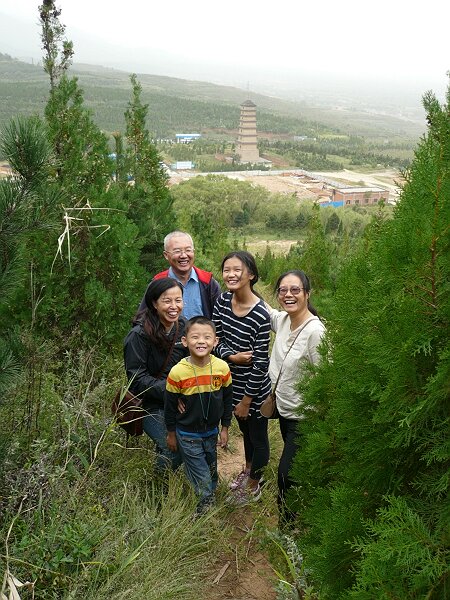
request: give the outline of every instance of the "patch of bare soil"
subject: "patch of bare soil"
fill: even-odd
[[[298,199],[313,199],[317,197],[317,195],[306,187],[303,181],[293,175],[261,175],[253,174],[250,172],[242,172],[241,177],[244,180],[265,188],[273,193],[280,193],[288,195],[295,194]]]
[[[266,246],[269,245],[272,252],[276,255],[287,255],[292,245],[298,243],[298,240],[270,240],[268,241],[262,240],[254,242],[247,242],[248,250],[254,254],[258,254],[263,255],[266,250]]]
[[[216,569],[212,577],[210,587],[207,594],[209,600],[223,600],[227,599],[240,600],[276,600],[276,593],[274,587],[276,579],[269,561],[263,552],[258,547],[258,543],[253,531],[254,523],[254,517],[251,510],[247,506],[233,510],[229,517],[230,521],[233,528],[229,543],[229,549],[222,554],[215,565]],[[219,449],[218,458],[220,478],[229,481],[240,472],[245,462],[242,438],[238,437],[234,443],[231,451],[226,451]]]
[[[402,179],[401,175],[397,170],[389,169],[372,173],[363,173],[346,169],[341,171],[331,172],[321,172],[322,177],[330,178],[342,183],[348,184],[350,186],[354,186],[362,183],[367,186],[381,186],[387,188],[394,194],[398,192],[399,183],[402,183]]]

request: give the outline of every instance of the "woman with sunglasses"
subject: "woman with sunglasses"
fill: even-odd
[[[284,445],[278,468],[278,506],[281,525],[292,525],[296,515],[286,507],[286,492],[294,484],[289,475],[294,457],[298,448],[298,442],[301,431],[299,427],[302,417],[301,407],[303,402],[301,394],[297,390],[297,384],[305,370],[306,363],[317,364],[320,358],[318,347],[326,330],[310,301],[311,289],[309,279],[302,270],[292,270],[282,274],[276,283],[275,290],[281,311],[276,310],[266,305],[270,313],[272,329],[276,335],[271,353],[269,373],[273,387],[276,383],[276,402],[279,414],[280,429]]]

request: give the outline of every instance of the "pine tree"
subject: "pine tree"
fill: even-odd
[[[27,273],[26,244],[27,237],[32,233],[47,226],[48,209],[54,199],[54,195],[47,189],[43,190],[42,183],[45,178],[47,164],[51,151],[44,125],[38,118],[23,119],[19,118],[5,127],[0,142],[2,153],[8,157],[10,165],[16,173],[15,177],[9,177],[0,180],[0,393],[0,402],[9,384],[16,381],[20,368],[20,362],[17,355],[20,347],[17,331],[18,322],[11,316],[17,313],[14,304],[20,290],[24,288]],[[28,157],[25,162],[22,157]]]
[[[142,87],[134,73],[130,76],[132,88],[132,97],[125,112],[126,130],[126,148],[125,169],[131,181],[130,185],[122,186],[125,199],[128,204],[128,215],[138,227],[143,244],[141,256],[141,262],[150,272],[155,273],[164,263],[162,258],[163,242],[164,236],[175,228],[174,223],[175,218],[172,208],[173,201],[168,188],[168,178],[155,145],[151,140],[146,124],[148,105],[141,102]]]
[[[42,43],[42,48],[44,51],[43,64],[45,72],[49,75],[51,90],[53,90],[62,74],[66,72],[71,63],[73,55],[73,46],[72,42],[64,38],[65,31],[65,27],[60,21],[61,9],[57,9],[53,0],[44,0],[43,3],[39,8],[39,13],[42,33],[41,37]]]
[[[335,322],[329,326],[329,343],[318,371],[306,387],[305,402],[312,408],[302,426],[302,448],[296,459],[294,475],[298,485],[293,503],[301,513],[306,532],[302,542],[306,560],[321,591],[321,598],[381,599],[426,598],[437,600],[448,595],[448,408],[450,372],[450,347],[448,333],[450,305],[449,283],[450,161],[450,87],[443,107],[430,92],[424,98],[429,127],[428,134],[421,140],[392,221],[377,218],[366,237],[363,248],[347,261],[340,278],[335,299]]]
[[[20,138],[10,144],[9,155],[19,157],[11,163],[16,173],[22,174],[31,169],[28,179],[35,188],[38,182],[47,198],[46,211],[50,214],[48,229],[31,231],[26,240],[26,254],[28,263],[33,269],[33,285],[29,280],[23,289],[18,289],[14,301],[15,319],[29,319],[33,312],[31,304],[35,288],[40,295],[35,330],[47,336],[63,336],[64,344],[91,345],[99,340],[104,345],[119,344],[122,338],[142,292],[142,283],[147,278],[139,263],[140,243],[137,226],[127,217],[127,207],[118,188],[111,186],[114,167],[110,159],[107,139],[95,124],[89,110],[85,107],[83,93],[76,78],[69,78],[67,71],[72,44],[63,39],[64,26],[59,23],[60,11],[55,9],[53,2],[45,2],[40,8],[44,47],[47,53],[44,61],[51,81],[49,99],[45,110],[47,139],[52,150],[50,155],[43,155],[45,166],[40,170],[46,175],[38,179],[30,148],[19,148]],[[44,212],[38,216],[43,220]]]

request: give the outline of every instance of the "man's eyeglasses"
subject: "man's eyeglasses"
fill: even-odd
[[[297,286],[293,286],[289,288],[287,287],[279,287],[277,290],[277,294],[280,296],[284,296],[289,292],[293,295],[299,295],[304,289]]]
[[[180,256],[184,253],[185,254],[192,254],[194,251],[194,247],[188,247],[184,248],[176,248],[173,250],[166,250],[166,252],[174,256]]]

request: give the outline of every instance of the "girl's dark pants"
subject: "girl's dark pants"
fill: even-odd
[[[268,428],[268,420],[260,415],[258,419],[259,412],[253,413],[246,419],[237,419],[240,429],[243,434],[245,457],[246,461],[251,463],[250,477],[255,480],[259,480],[262,475],[263,468],[268,465],[270,453],[269,449]]]

